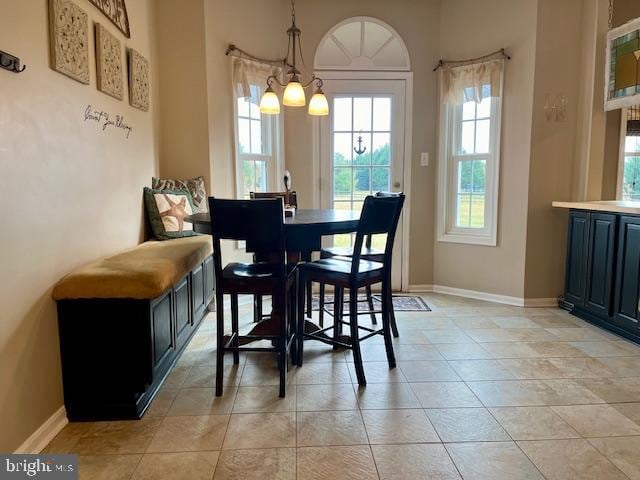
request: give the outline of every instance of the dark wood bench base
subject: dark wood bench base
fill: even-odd
[[[120,299],[83,299],[58,301],[58,315],[65,405],[69,421],[85,421],[141,418],[172,367],[193,336],[207,312],[209,303],[213,300],[214,279],[212,256],[186,275],[172,290],[152,300]]]

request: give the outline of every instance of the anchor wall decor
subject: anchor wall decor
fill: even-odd
[[[354,152],[359,155],[361,155],[366,152],[367,148],[366,145],[364,148],[362,145],[363,141],[362,136],[359,136],[357,141],[358,145],[358,148],[354,147]]]

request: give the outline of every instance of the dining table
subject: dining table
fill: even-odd
[[[360,211],[340,209],[296,209],[291,216],[285,217],[284,224],[286,249],[289,261],[310,261],[312,253],[321,250],[323,237],[332,235],[354,233],[357,229],[360,217]],[[273,334],[278,331],[279,320],[282,316],[281,307],[273,303],[271,315],[265,319],[258,322],[247,336]],[[191,223],[195,232],[203,234],[212,234],[211,219],[209,212],[201,212],[185,217],[185,221]],[[315,332],[320,328],[307,319],[305,323],[305,331]],[[307,317],[311,316],[311,310],[310,286],[308,286],[307,304],[308,306]],[[249,243],[246,251],[251,252]]]

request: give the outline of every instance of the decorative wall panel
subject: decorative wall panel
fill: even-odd
[[[149,61],[134,49],[129,49],[129,99],[130,105],[144,111],[149,111],[149,100],[150,96],[149,91]]]
[[[51,68],[73,79],[88,85],[90,80],[89,67],[88,17],[88,15],[71,0],[49,0],[50,46]]]
[[[97,89],[120,100],[123,99],[122,53],[121,42],[103,26],[99,22],[96,26],[96,56],[97,78]]]

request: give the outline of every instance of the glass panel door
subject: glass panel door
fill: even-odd
[[[350,96],[337,96],[333,98],[333,126],[333,209],[360,210],[365,197],[379,191],[391,191],[391,118],[392,98],[388,96]],[[353,235],[339,235],[334,238],[334,246],[352,246]],[[384,237],[376,236],[373,245],[381,249],[384,244]]]

